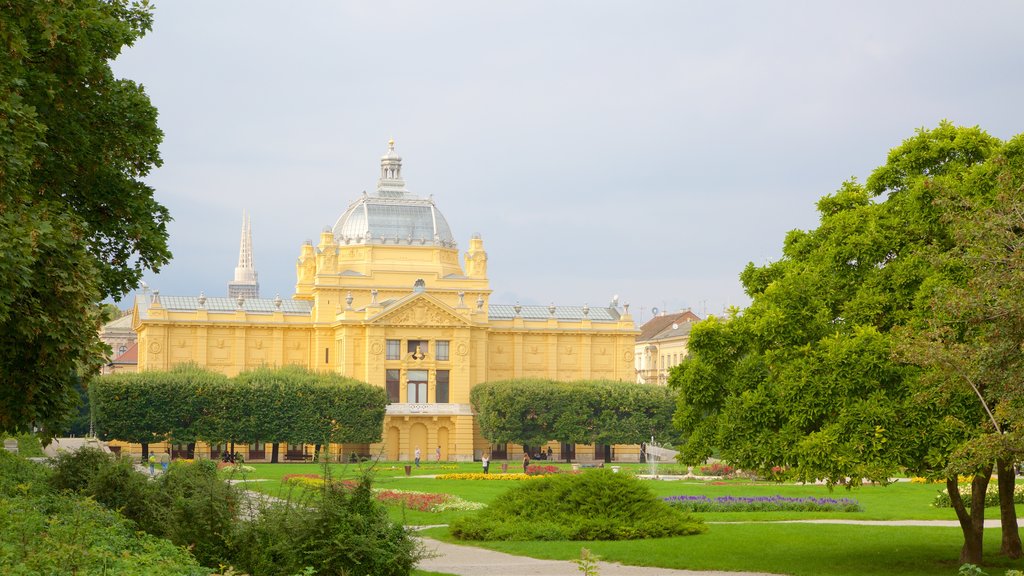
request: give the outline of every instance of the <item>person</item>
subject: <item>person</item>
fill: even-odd
[[[483,473],[485,474],[489,474],[489,458],[486,454],[482,456],[482,463]]]
[[[552,448],[549,445],[547,448],[546,459],[551,462],[553,454]]]
[[[435,451],[436,461],[440,463],[441,457],[441,446],[439,445],[436,449]]]
[[[155,453],[150,453],[148,459],[150,476],[155,476],[155,466],[157,459]]]
[[[421,452],[420,448],[418,446],[415,448],[414,455],[415,465],[417,468],[420,466]]]
[[[168,470],[169,463],[171,459],[169,453],[165,450],[159,457],[159,461],[161,465],[162,471],[165,474]]]
[[[530,462],[530,458],[529,454],[524,452],[523,461],[523,472],[524,474],[528,473],[528,469]]]

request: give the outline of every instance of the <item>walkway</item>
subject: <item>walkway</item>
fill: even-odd
[[[476,547],[451,544],[428,538],[420,537],[427,550],[436,556],[421,561],[417,566],[418,569],[462,576],[568,576],[580,574],[579,568],[574,562],[558,560],[543,560],[503,553]],[[776,576],[768,573],[678,570],[662,568],[627,566],[615,563],[598,562],[598,571],[601,576]]]

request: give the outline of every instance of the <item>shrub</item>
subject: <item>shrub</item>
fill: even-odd
[[[242,523],[231,545],[236,568],[256,576],[282,576],[300,573],[308,567],[321,574],[371,574],[383,576],[407,575],[423,555],[421,547],[406,528],[390,520],[384,507],[375,501],[369,478],[365,478],[353,487],[328,480],[322,484],[318,493],[302,500],[291,500],[268,503],[254,520]]]
[[[45,494],[51,490],[50,481],[51,472],[49,468],[32,462],[21,456],[10,453],[4,450],[0,450],[0,497],[20,495],[34,495]]]
[[[451,533],[460,539],[481,540],[620,540],[674,536],[700,533],[706,530],[701,521],[673,508],[658,498],[634,476],[603,470],[596,470],[574,475],[568,474],[546,476],[513,488],[500,496],[483,512],[456,520],[451,526]]]
[[[238,494],[234,487],[218,478],[216,463],[207,460],[190,463],[173,462],[167,473],[160,476],[153,482],[156,493],[153,500],[164,511],[161,516],[162,524],[145,529],[167,538],[176,544],[188,547],[202,565],[213,566],[229,563],[228,549],[238,504]]]
[[[62,452],[52,460],[54,472],[51,479],[53,487],[59,490],[70,490],[76,492],[82,492],[101,468],[111,465],[114,459],[112,455],[99,449],[90,447],[85,447],[73,452]]]
[[[0,542],[0,574],[115,574],[128,576],[196,576],[209,574],[185,550],[147,534],[134,531],[129,523],[116,514],[90,499],[70,494],[50,494],[44,497],[19,497],[0,499],[0,532],[4,537]]]

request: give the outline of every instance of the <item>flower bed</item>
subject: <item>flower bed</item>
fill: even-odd
[[[383,503],[391,505],[403,505],[408,508],[425,512],[439,512],[451,510],[476,510],[484,508],[484,504],[465,500],[458,496],[450,495],[391,489],[374,490],[376,498]]]
[[[994,507],[999,505],[998,484],[993,482],[987,487],[985,498],[985,507]],[[952,506],[950,498],[948,493],[948,489],[944,489],[937,494],[931,506],[942,508]],[[971,484],[962,485],[958,485],[958,489],[965,506],[971,508]],[[1014,489],[1014,503],[1019,504],[1024,503],[1024,485],[1016,485]]]
[[[542,478],[542,475],[532,476],[521,473],[497,473],[493,474],[473,473],[455,473],[451,474],[444,474],[436,476],[437,479],[444,480],[528,480],[532,478]]]
[[[794,511],[816,512],[822,511],[858,512],[863,510],[857,500],[845,498],[836,499],[830,498],[792,498],[779,495],[773,496],[744,497],[724,496],[713,498],[701,495],[680,495],[663,498],[665,501],[674,507],[691,512],[730,512],[745,511],[749,512]]]
[[[731,476],[735,471],[735,469],[729,466],[718,463],[714,463],[708,466],[703,466],[699,468],[699,476],[713,476],[722,477]]]
[[[552,465],[531,465],[527,467],[527,475],[543,475],[563,473],[567,471]]]

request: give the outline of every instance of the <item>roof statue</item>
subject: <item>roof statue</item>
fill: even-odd
[[[247,299],[254,299],[259,297],[259,287],[256,271],[253,264],[251,224],[247,214],[243,209],[243,219],[241,236],[239,260],[234,272],[234,280],[228,283],[228,297],[232,299],[242,298]]]

